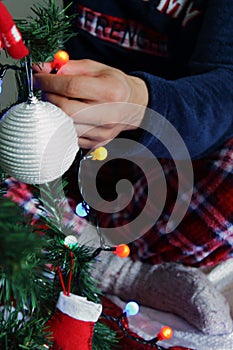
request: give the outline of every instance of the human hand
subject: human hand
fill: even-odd
[[[86,60],[70,61],[61,68],[56,75],[48,74],[52,69],[51,63],[45,63],[41,69],[35,65],[34,69],[38,74],[34,75],[34,82],[35,88],[42,90],[46,100],[56,105],[62,109],[73,119],[79,139],[79,146],[82,148],[93,148],[104,144],[110,141],[114,138],[121,132],[125,130],[132,130],[140,126],[144,115],[145,108],[148,102],[148,92],[145,82],[139,78],[128,75],[119,70],[103,64],[90,60]]]

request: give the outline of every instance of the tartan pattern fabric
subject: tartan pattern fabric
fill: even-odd
[[[205,159],[193,160],[194,180],[194,185],[192,197],[188,210],[180,224],[170,233],[165,233],[165,228],[173,208],[177,193],[177,175],[175,166],[172,160],[160,160],[167,182],[167,200],[160,216],[151,229],[142,236],[130,244],[132,259],[154,264],[169,262],[176,262],[196,267],[203,266],[213,266],[226,259],[233,257],[233,138]],[[121,232],[123,225],[136,217],[143,209],[148,190],[146,178],[133,166],[118,168],[119,173],[125,178],[130,178],[134,186],[134,198],[125,210],[111,215],[99,212],[95,212],[101,227],[118,227]],[[156,172],[152,170],[147,176],[153,177],[155,184],[155,195],[159,196],[159,190],[156,186]],[[116,179],[116,173],[109,171],[108,177]],[[109,187],[105,176],[103,183],[105,190]],[[156,208],[152,207],[148,215],[155,213]]]
[[[158,264],[166,262],[176,262],[191,266],[213,266],[233,256],[233,139],[229,139],[220,149],[204,159],[193,161],[194,179],[194,185],[192,199],[187,212],[179,225],[170,233],[165,233],[165,228],[172,211],[176,198],[178,181],[176,167],[172,160],[161,159],[160,162],[167,181],[167,198],[162,212],[155,224],[142,237],[130,242],[131,258],[153,264]],[[121,179],[129,179],[134,188],[134,195],[128,206],[124,210],[111,214],[93,211],[101,227],[117,227],[121,236],[125,224],[135,219],[143,209],[146,201],[148,191],[146,178],[141,170],[132,163],[124,160],[113,160],[105,165],[97,175],[97,186],[100,193],[104,198],[110,200],[116,197],[115,185]],[[36,198],[31,194],[30,187],[11,178],[6,181],[8,188],[6,196],[23,206],[26,212],[32,214],[34,224],[43,213]],[[77,180],[77,170],[78,166],[76,161],[73,168],[65,175],[69,181],[68,197],[71,207],[75,208],[75,201],[81,201],[82,199],[78,191]],[[67,226],[72,220],[77,233],[81,233],[86,224],[85,219],[75,217],[69,207],[67,214],[63,219]],[[159,181],[157,172],[152,168],[146,175],[154,181],[154,196],[160,197],[160,188],[155,184]],[[146,214],[150,218],[155,216],[157,210],[156,205],[152,205]],[[93,181],[93,172],[90,167],[90,173],[85,175]],[[128,244],[126,231],[125,238]]]

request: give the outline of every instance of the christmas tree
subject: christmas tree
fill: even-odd
[[[18,60],[13,65],[1,64],[0,83],[9,69],[14,69],[18,88],[18,98],[6,111],[2,111],[3,116],[0,127],[0,163],[2,167],[0,171],[0,282],[1,309],[0,322],[0,348],[6,350],[26,349],[81,350],[105,350],[117,348],[118,338],[115,332],[105,323],[115,323],[114,329],[119,328],[122,335],[148,348],[164,349],[157,345],[158,340],[169,339],[172,333],[170,327],[164,327],[156,337],[147,341],[129,331],[126,317],[138,313],[138,305],[134,302],[128,303],[124,311],[114,316],[102,312],[102,297],[91,275],[91,269],[95,268],[95,259],[102,250],[124,257],[130,253],[127,245],[112,247],[105,244],[98,225],[96,229],[100,239],[100,247],[96,249],[78,244],[76,237],[85,221],[74,216],[64,192],[67,183],[61,177],[71,164],[78,150],[76,136],[70,119],[56,107],[41,101],[40,91],[33,92],[32,81],[32,62],[40,66],[40,62],[53,61],[53,69],[50,74],[55,74],[62,64],[67,63],[68,55],[63,50],[64,44],[73,35],[70,29],[74,17],[66,17],[66,10],[58,7],[55,0],[50,0],[41,5],[34,5],[32,9],[33,15],[27,19],[16,21],[17,27],[1,2],[0,23],[0,32],[3,38],[1,45],[10,56]],[[71,154],[67,162],[57,169],[58,159],[54,164],[54,142],[58,148],[55,155]],[[90,158],[102,161],[107,155],[106,148],[100,148],[91,152]],[[59,120],[64,129],[70,131],[66,149],[64,143],[59,150],[61,138],[65,144],[65,135],[60,135]],[[85,211],[96,225],[89,208],[83,201],[77,208],[77,213]],[[48,138],[52,138],[52,145],[42,146]],[[80,162],[86,159],[80,152]],[[56,125],[51,121],[56,114]],[[41,146],[39,150],[38,138]]]
[[[1,242],[0,273],[1,312],[0,319],[0,348],[9,350],[18,349],[46,349],[52,347],[57,349],[60,345],[54,341],[55,328],[51,321],[55,318],[57,300],[63,285],[67,295],[71,294],[79,297],[78,303],[84,305],[85,313],[84,317],[88,317],[88,307],[92,314],[97,304],[95,320],[81,320],[71,321],[80,329],[78,334],[73,333],[71,342],[75,348],[85,349],[84,336],[88,337],[88,343],[93,338],[92,345],[93,349],[109,349],[116,341],[115,333],[101,322],[96,322],[100,309],[100,299],[98,290],[94,281],[90,276],[89,271],[93,262],[92,253],[89,248],[78,245],[75,240],[71,245],[65,241],[64,228],[56,206],[45,209],[40,202],[38,187],[18,181],[1,169],[0,174],[1,185],[0,194],[0,236]],[[72,19],[65,15],[66,9],[60,9],[54,0],[50,0],[42,5],[36,5],[32,7],[33,16],[27,19],[15,21],[22,35],[26,46],[20,41],[21,47],[14,42],[10,48],[5,44],[6,52],[14,58],[23,58],[10,65],[1,65],[1,83],[8,69],[13,69],[16,75],[19,97],[12,105],[18,105],[28,100],[30,65],[32,61],[36,63],[53,60],[54,55],[72,35],[69,31]],[[9,32],[9,28],[5,29],[4,24],[16,28],[4,5],[1,9],[1,33]],[[51,182],[44,186],[44,196],[49,202],[51,187],[56,188],[56,198],[60,198],[60,190],[63,194],[63,184]],[[71,241],[76,233],[73,227],[66,227],[66,233],[70,232]],[[30,53],[29,60],[27,56],[27,47]],[[69,320],[65,319],[66,325]]]

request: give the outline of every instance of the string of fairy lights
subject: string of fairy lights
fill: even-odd
[[[115,317],[102,313],[102,317],[117,324],[120,330],[123,332],[124,336],[138,343],[149,346],[158,350],[165,350],[165,348],[157,344],[158,342],[163,340],[167,340],[171,338],[173,334],[172,328],[168,326],[162,327],[157,335],[151,339],[147,340],[139,336],[137,336],[130,331],[127,320],[128,317],[137,315],[140,309],[139,304],[135,301],[130,301],[126,304],[122,313],[117,317]],[[126,244],[122,244],[115,246],[110,246],[106,244],[105,239],[99,226],[98,221],[92,214],[90,206],[84,201],[77,204],[75,211],[78,216],[83,218],[88,216],[95,226],[99,239],[100,246],[96,249],[94,251],[88,259],[89,261],[94,259],[103,251],[107,251],[111,252],[115,254],[120,258],[124,258],[128,257],[130,253],[130,247]],[[81,162],[89,160],[102,161],[106,159],[108,155],[108,150],[104,147],[100,147],[89,153],[90,155],[82,157],[80,161],[79,172],[81,168]],[[80,176],[78,176],[79,186],[80,192],[84,196],[82,183],[80,180]],[[68,235],[66,238],[66,245],[69,240]]]
[[[122,313],[115,317],[108,315],[103,312],[100,316],[104,319],[114,322],[123,333],[124,336],[138,343],[149,346],[157,350],[167,350],[163,346],[156,344],[159,342],[164,340],[168,340],[173,336],[173,331],[171,327],[167,326],[162,327],[157,335],[151,339],[147,340],[142,337],[135,335],[129,328],[127,319],[132,316],[136,316],[140,310],[139,304],[135,301],[129,301],[125,306]],[[112,247],[103,245],[96,249],[93,253],[88,259],[88,262],[96,258],[103,250],[107,251],[111,251],[116,254],[120,257],[123,258],[128,256],[130,252],[128,245],[121,244],[123,245]],[[64,243],[65,246],[71,248],[78,243],[77,237],[70,235],[65,238]],[[98,229],[100,237],[100,241],[104,242],[104,239],[99,228]],[[59,276],[62,285],[63,285],[62,281],[61,272]],[[72,268],[71,270],[71,276],[72,274]]]

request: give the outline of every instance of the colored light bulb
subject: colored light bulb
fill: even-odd
[[[101,161],[106,159],[108,155],[108,152],[106,148],[104,147],[101,147],[97,148],[89,154],[92,156],[92,160],[97,160]]]
[[[64,241],[64,245],[71,248],[76,244],[77,244],[78,240],[77,237],[76,237],[73,235],[70,235],[66,236],[66,237]]]
[[[173,334],[173,332],[172,328],[168,327],[169,326],[165,326],[161,328],[159,334],[158,333],[157,337],[159,340],[163,340],[167,339],[167,340],[171,338]]]
[[[52,64],[52,68],[57,68],[59,69],[65,64],[69,61],[69,56],[67,52],[62,50],[58,51],[54,56],[54,60]]]
[[[76,207],[75,211],[78,216],[83,217],[87,216],[90,208],[88,205],[83,206],[85,205],[83,203],[79,203]]]
[[[115,247],[117,249],[114,251],[114,255],[115,254],[120,257],[123,258],[128,257],[130,253],[130,249],[128,245],[124,244],[121,244]]]
[[[2,80],[0,78],[0,95],[2,92]]]
[[[139,310],[139,306],[136,302],[132,301],[127,303],[124,310],[122,311],[125,312],[127,316],[134,316],[138,314]]]

